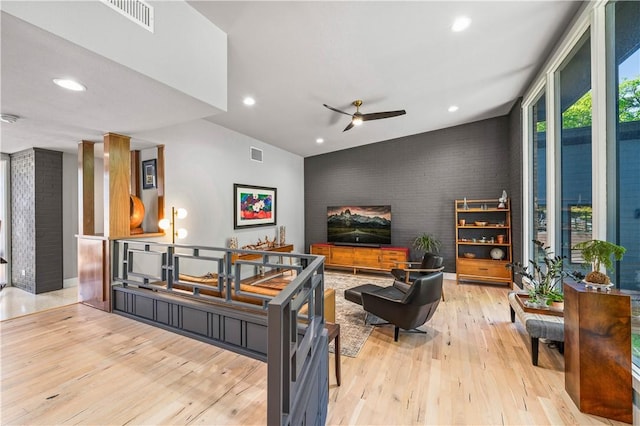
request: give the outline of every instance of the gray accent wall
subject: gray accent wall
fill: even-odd
[[[310,243],[326,242],[326,207],[338,205],[392,205],[392,245],[410,247],[414,238],[424,232],[432,234],[443,242],[441,252],[445,259],[445,272],[455,272],[455,253],[454,199],[498,198],[504,188],[514,203],[521,203],[519,179],[511,180],[511,173],[519,173],[517,162],[521,154],[512,155],[510,148],[518,144],[516,135],[521,130],[510,127],[520,120],[516,117],[518,108],[514,107],[510,115],[493,118],[453,127],[311,157],[305,158],[305,242],[308,251]],[[384,123],[371,123],[368,125],[384,125]]]
[[[11,240],[12,260],[12,285],[36,294],[63,288],[62,194],[62,152],[34,148],[11,154],[11,180],[12,232]]]

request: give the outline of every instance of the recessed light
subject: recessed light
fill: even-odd
[[[449,113],[450,112],[456,112],[459,108],[458,106],[454,105],[453,105],[448,108]]]
[[[85,86],[73,80],[69,79],[59,79],[57,78],[52,81],[57,85],[66,89],[74,91],[86,91],[87,89]]]
[[[321,144],[325,141],[324,140],[323,138],[317,138],[316,141],[316,143]]]
[[[251,97],[246,97],[243,99],[243,103],[248,106],[251,106],[255,104],[255,99]]]
[[[463,31],[469,27],[471,22],[471,19],[465,16],[462,16],[455,19],[452,26],[451,25],[451,30],[455,32],[459,32]]]

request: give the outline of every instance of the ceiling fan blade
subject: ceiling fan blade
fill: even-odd
[[[343,131],[344,132],[348,130],[349,130],[354,127],[354,125],[352,121],[349,122],[349,123]]]
[[[406,110],[400,110],[396,111],[392,111],[373,113],[364,114],[362,115],[362,119],[363,121],[367,121],[381,119],[394,117],[406,114]]]
[[[352,114],[339,110],[326,104],[323,104],[323,106],[335,112],[336,112],[347,115],[351,116]]]

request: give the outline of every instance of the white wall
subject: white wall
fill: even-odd
[[[23,20],[172,87],[221,110],[227,110],[227,35],[184,1],[149,1],[154,9],[155,31],[151,33],[99,1],[3,1],[2,10]]]
[[[264,239],[266,234],[270,239],[275,236],[276,226],[233,230],[233,183],[273,187],[277,188],[277,226],[286,226],[287,242],[294,244],[296,252],[304,252],[304,193],[303,158],[204,120],[133,135],[133,139],[165,145],[165,178],[166,182],[165,217],[169,217],[171,206],[186,208],[189,213],[186,219],[178,220],[177,227],[185,227],[190,232],[184,243],[221,247],[226,246],[230,237],[237,236],[239,247],[256,242],[258,238]],[[250,160],[250,150],[252,146],[263,150],[263,164]],[[170,242],[170,235],[164,238]]]

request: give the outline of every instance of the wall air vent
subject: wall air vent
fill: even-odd
[[[153,33],[154,31],[154,24],[153,7],[144,1],[142,0],[101,0],[102,2],[126,17]]]
[[[251,146],[250,153],[251,160],[256,161],[262,163],[263,161],[263,151],[260,149]]]

